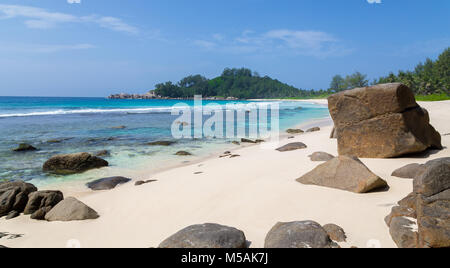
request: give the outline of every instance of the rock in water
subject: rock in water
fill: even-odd
[[[415,177],[419,176],[426,170],[426,166],[414,163],[415,164],[410,164],[396,170],[392,173],[392,176],[402,178],[414,179]]]
[[[372,86],[374,87],[361,88],[345,91],[333,95],[328,98],[330,113],[335,123],[338,140],[338,150],[340,155],[349,155],[367,158],[385,158],[401,156],[406,154],[422,152],[429,148],[442,149],[441,136],[430,124],[428,112],[416,103],[413,93],[406,85],[395,83]]]
[[[280,152],[285,152],[297,150],[302,149],[306,149],[307,147],[304,143],[300,142],[296,142],[294,143],[290,143],[277,149],[276,150]]]
[[[95,153],[96,158],[97,157],[109,157],[111,155],[110,151],[106,150],[102,150]]]
[[[230,249],[247,248],[247,244],[245,236],[243,232],[235,228],[214,224],[206,224],[189,226],[173,235],[164,241],[158,246],[161,248],[209,248]]]
[[[52,208],[58,204],[58,203],[64,199],[62,192],[58,191],[37,191],[37,192],[30,193],[28,202],[24,210],[24,215],[29,215],[34,213],[42,208],[44,208],[48,207]]]
[[[152,146],[169,146],[176,143],[175,141],[157,141],[153,142],[147,143],[147,145]]]
[[[332,240],[338,242],[346,242],[347,237],[346,236],[345,231],[340,227],[334,224],[328,224],[323,226],[324,229]]]
[[[82,220],[95,219],[100,218],[97,212],[80,201],[72,197],[68,197],[59,203],[45,215],[45,220],[50,221],[61,221],[65,222],[70,221],[78,221]]]
[[[32,151],[36,151],[37,149],[31,145],[24,143],[20,144],[17,148],[13,149],[14,152],[23,152]]]
[[[332,242],[328,234],[320,224],[312,221],[303,221],[301,222],[278,223],[273,227],[267,235],[265,241],[265,248],[335,248],[339,246]]]
[[[34,185],[20,181],[10,182],[0,183],[0,217],[7,215],[12,211],[23,212],[28,201],[28,197],[30,193],[37,191],[37,189]]]
[[[336,158],[334,156],[325,152],[316,152],[309,156],[311,159],[311,161],[317,162],[328,161],[334,159],[332,158]]]
[[[365,193],[374,190],[387,187],[387,182],[374,174],[356,157],[340,156],[320,165],[310,172],[296,180],[303,184],[323,186],[338,189],[359,193]]]
[[[123,177],[111,177],[107,178],[104,178],[97,180],[91,182],[86,184],[87,187],[95,191],[103,190],[107,190],[114,189],[117,185],[122,184],[124,184],[131,181],[131,179]]]
[[[180,151],[175,154],[178,156],[191,156],[192,154],[186,151]]]
[[[76,153],[74,154],[58,155],[51,158],[43,165],[43,171],[56,174],[65,175],[79,173],[92,169],[104,167],[109,165],[108,162],[100,158],[93,156],[88,153]]]

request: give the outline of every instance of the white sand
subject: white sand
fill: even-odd
[[[136,179],[156,179],[160,181],[137,187],[130,183],[109,191],[94,193],[88,190],[74,191],[73,188],[63,189],[66,196],[75,196],[99,212],[101,218],[91,221],[61,223],[55,222],[51,223],[30,220],[28,215],[8,221],[0,219],[0,232],[8,232],[14,234],[23,234],[23,237],[10,240],[0,238],[0,244],[12,247],[65,247],[71,239],[78,240],[82,247],[155,247],[166,238],[181,229],[190,225],[209,222],[232,226],[243,230],[252,247],[263,247],[266,234],[278,221],[291,221],[314,220],[321,224],[334,223],[344,228],[348,236],[348,242],[340,245],[344,247],[356,246],[361,247],[374,246],[395,247],[384,220],[393,205],[412,191],[412,181],[391,177],[392,171],[409,163],[423,163],[432,159],[450,156],[450,152],[447,148],[427,158],[376,159],[362,159],[365,164],[376,174],[388,181],[391,188],[388,192],[358,194],[320,187],[302,185],[294,180],[314,168],[319,163],[311,162],[307,156],[316,151],[323,151],[337,155],[336,140],[328,139],[332,126],[326,126],[321,131],[298,136],[294,139],[281,141],[279,145],[300,140],[308,145],[308,149],[291,152],[280,153],[271,148],[267,148],[267,144],[238,149],[232,152],[242,156],[234,159],[216,157],[188,166],[180,167],[151,175],[141,171],[135,173]],[[450,101],[420,104],[430,111],[432,123],[441,134],[450,133],[450,121],[447,116],[450,111]],[[443,143],[446,147],[450,146],[450,136],[443,136]],[[195,176],[195,172],[204,172]]]

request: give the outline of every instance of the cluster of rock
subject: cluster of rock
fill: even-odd
[[[16,181],[14,182],[10,182],[0,183],[0,217],[7,216],[7,219],[11,219],[16,217],[23,213],[26,215],[31,215],[31,218],[36,220],[59,221],[67,221],[78,220],[95,219],[99,217],[95,211],[83,203],[72,197],[64,199],[63,194],[59,191],[40,191],[32,184],[21,181]]]
[[[148,93],[142,94],[129,94],[127,93],[113,94],[108,97],[108,99],[154,99],[159,98],[154,91],[149,91]]]
[[[445,248],[450,247],[450,158],[443,158],[431,161],[422,166],[426,169],[416,172],[414,179],[414,189],[412,193],[398,203],[398,206],[393,208],[391,214],[387,216],[385,220],[390,229],[390,233],[395,243],[401,248]]]
[[[314,128],[309,128],[309,129],[305,131],[301,129],[290,129],[286,130],[286,133],[291,134],[302,134],[306,132],[307,133],[316,132],[322,130],[318,127],[312,127]]]
[[[366,88],[359,88],[338,93],[328,98],[329,110],[335,125],[335,132],[331,136],[337,136],[338,142],[338,150],[340,155],[348,155],[366,158],[387,158],[401,156],[406,154],[422,152],[429,148],[442,149],[440,134],[431,126],[428,112],[417,104],[412,90],[402,84],[395,83],[391,84],[384,84]]]
[[[312,221],[304,221],[300,222],[278,223],[270,230],[265,239],[265,248],[340,248],[336,242],[344,242],[346,238],[344,230],[338,226],[333,224],[329,224],[324,226]],[[246,239],[244,232],[235,228],[216,224],[206,223],[208,224],[193,225],[183,229],[163,241],[158,248],[200,248],[237,249],[248,248],[249,243]]]

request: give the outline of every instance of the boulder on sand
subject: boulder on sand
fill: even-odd
[[[76,221],[92,219],[97,219],[99,216],[97,212],[80,201],[72,197],[68,197],[59,203],[45,215],[45,220],[50,221],[61,221],[65,222],[70,221]]]
[[[77,153],[73,154],[58,155],[53,157],[46,161],[43,167],[43,171],[46,172],[62,175],[65,175],[79,173],[92,169],[104,167],[109,165],[108,162],[98,157],[92,155],[88,153]]]
[[[14,152],[23,152],[32,151],[36,151],[37,149],[31,145],[29,144],[24,143],[20,144],[17,148],[13,149]]]
[[[290,143],[281,147],[277,149],[276,150],[280,152],[285,152],[297,150],[302,149],[306,149],[307,147],[304,143],[300,142],[296,142],[294,143]]]
[[[334,157],[334,156],[325,152],[316,152],[309,156],[311,159],[311,161],[317,162],[328,161],[336,157]]]
[[[63,194],[62,192],[58,191],[36,191],[38,192],[34,192],[29,195],[29,199],[26,206],[24,210],[24,215],[29,215],[34,213],[39,210],[39,209],[48,207],[52,208],[64,199]]]
[[[235,228],[214,224],[206,223],[208,224],[194,225],[190,226],[180,231],[168,238],[159,245],[159,248],[207,248],[230,249],[248,248],[246,238],[243,232]]]
[[[450,158],[443,158],[430,161],[425,164],[426,170],[417,176],[414,180],[414,191],[409,195],[398,203],[398,206],[393,208],[391,214],[386,217],[386,222],[390,228],[390,232],[393,239],[399,247],[436,248],[446,248],[450,247]],[[411,225],[413,219],[418,220]]]
[[[265,248],[335,248],[340,247],[332,241],[327,233],[321,225],[312,221],[302,221],[300,222],[278,223],[270,230],[265,239]]]
[[[311,128],[306,131],[307,133],[316,132],[322,130],[318,127],[314,127],[312,128]]]
[[[365,193],[374,190],[387,187],[387,183],[382,179],[373,173],[356,157],[340,156],[320,165],[310,172],[296,180],[302,184],[323,186],[338,189],[359,193]]]
[[[304,132],[303,130],[299,129],[288,129],[286,132],[289,134],[303,134]]]
[[[426,166],[415,163],[414,164],[410,164],[396,170],[392,173],[392,176],[402,178],[413,179],[418,176],[422,174],[426,169]]]
[[[0,217],[6,216],[12,211],[16,211],[20,213],[24,211],[28,201],[28,197],[30,193],[37,191],[37,189],[34,185],[20,181],[10,182],[0,183]]]
[[[184,151],[179,151],[174,155],[181,156],[191,156],[192,154],[190,152]]]
[[[422,152],[429,148],[442,149],[441,136],[430,124],[430,119],[427,111],[423,109],[416,103],[413,92],[407,86],[398,83],[377,85],[372,87],[360,88],[341,92],[333,95],[328,98],[330,113],[333,119],[336,129],[338,141],[338,150],[340,155],[349,155],[367,158],[387,158],[401,156],[406,154]]]
[[[92,190],[96,191],[105,190],[109,190],[114,189],[117,185],[124,184],[131,181],[131,179],[123,177],[118,176],[114,177],[104,178],[87,183],[86,186]]]

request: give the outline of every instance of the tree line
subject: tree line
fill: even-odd
[[[351,75],[344,77],[337,75],[333,77],[330,84],[329,93],[334,93],[358,87],[364,87],[370,85],[399,82],[404,84],[411,88],[416,95],[446,94],[450,96],[450,46],[434,61],[428,58],[424,63],[419,63],[413,71],[399,71],[396,75],[392,72],[387,76],[376,79],[370,83],[366,75],[357,72]]]

